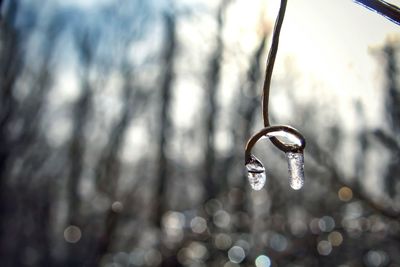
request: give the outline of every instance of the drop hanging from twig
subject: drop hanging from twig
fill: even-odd
[[[297,190],[301,189],[303,186],[305,181],[304,172],[304,156],[303,151],[299,151],[301,152],[286,152],[286,156],[288,164],[289,178],[289,183],[292,189]]]
[[[260,160],[255,157],[251,152],[251,150],[260,139],[268,138],[272,141],[273,139],[282,138],[288,140],[288,144],[283,142],[278,143],[280,149],[285,153],[288,164],[289,178],[289,183],[292,189],[298,190],[302,188],[304,184],[304,156],[303,152],[305,147],[305,139],[296,129],[289,126],[280,125],[276,126],[269,126],[262,129],[251,137],[246,145],[245,154],[245,165],[248,172],[248,178],[251,188],[255,190],[260,190],[265,185],[266,179],[266,172],[264,167]]]
[[[264,186],[266,182],[266,174],[265,169],[263,165],[254,155],[250,155],[249,161],[245,165],[247,169],[249,183],[252,189],[257,190],[261,190]]]

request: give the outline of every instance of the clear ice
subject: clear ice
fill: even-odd
[[[266,176],[265,169],[261,162],[254,156],[250,154],[250,160],[246,163],[246,167],[248,172],[248,178],[250,185],[253,190],[261,190],[265,184],[266,182]]]
[[[294,144],[295,145],[301,146],[301,142],[299,138],[293,134],[289,133],[285,131],[275,131],[266,134],[267,137],[280,137],[285,139],[289,142]]]
[[[304,176],[304,156],[303,152],[287,152],[286,154],[287,162],[288,160],[289,179],[290,186],[295,190],[298,190],[302,188],[304,184],[305,177]]]

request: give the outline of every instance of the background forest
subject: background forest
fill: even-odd
[[[0,44],[0,266],[102,266],[113,267],[136,266],[257,266],[400,266],[400,27],[349,1],[296,1],[307,7],[321,2],[320,13],[335,16],[335,11],[324,13],[332,5],[347,5],[342,20],[330,24],[322,19],[309,27],[326,27],[315,37],[305,28],[296,32],[292,45],[300,46],[303,40],[322,40],[330,43],[322,48],[317,43],[301,54],[306,61],[278,53],[271,94],[272,123],[289,124],[300,130],[307,139],[305,162],[306,183],[303,189],[294,192],[288,185],[287,164],[283,154],[267,142],[257,146],[256,153],[266,164],[268,175],[266,188],[253,192],[248,185],[244,165],[244,145],[250,135],[261,128],[260,96],[266,59],[276,6],[275,1],[246,1],[242,0],[196,1],[173,0],[57,1],[10,0],[2,2]],[[347,29],[355,26],[359,35],[376,27],[383,33],[396,30],[367,48],[358,45],[359,36],[348,34]],[[284,23],[282,45],[288,44],[284,29],[291,26],[290,19],[308,15],[294,8],[288,2],[288,24]],[[320,70],[318,77],[305,74],[302,63],[307,62]],[[354,16],[352,26],[344,25],[345,15]],[[340,61],[339,53],[359,64]],[[356,11],[371,22],[359,22]]]

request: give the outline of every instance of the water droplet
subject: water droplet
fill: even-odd
[[[258,191],[259,190],[261,190],[265,184],[266,180],[266,176],[265,172],[260,173],[256,173],[248,172],[248,177],[251,188]]]
[[[287,152],[286,155],[287,161],[288,161],[289,179],[290,186],[295,190],[299,190],[303,187],[305,178],[304,177],[304,157],[303,152]]]
[[[284,131],[274,131],[266,134],[267,137],[278,137],[278,139],[284,139],[280,141],[282,141],[288,144],[295,145],[300,147],[302,144],[301,140],[295,135],[291,133]]]
[[[265,184],[266,180],[266,176],[265,169],[261,162],[254,156],[250,154],[250,159],[247,161],[246,166],[248,173],[248,178],[251,188],[255,190],[261,190]]]
[[[266,171],[263,165],[260,161],[260,160],[255,157],[254,155],[250,155],[249,159],[246,163],[246,167],[249,172],[254,172],[258,173]]]

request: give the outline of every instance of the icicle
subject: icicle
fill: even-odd
[[[250,155],[250,159],[246,162],[246,166],[248,173],[248,178],[250,185],[253,190],[261,190],[265,184],[266,182],[266,176],[265,169],[261,162],[253,155]]]
[[[299,152],[287,152],[286,155],[287,161],[288,161],[289,179],[290,186],[295,190],[298,190],[302,188],[304,184],[305,177],[304,176],[304,156],[303,151]]]

